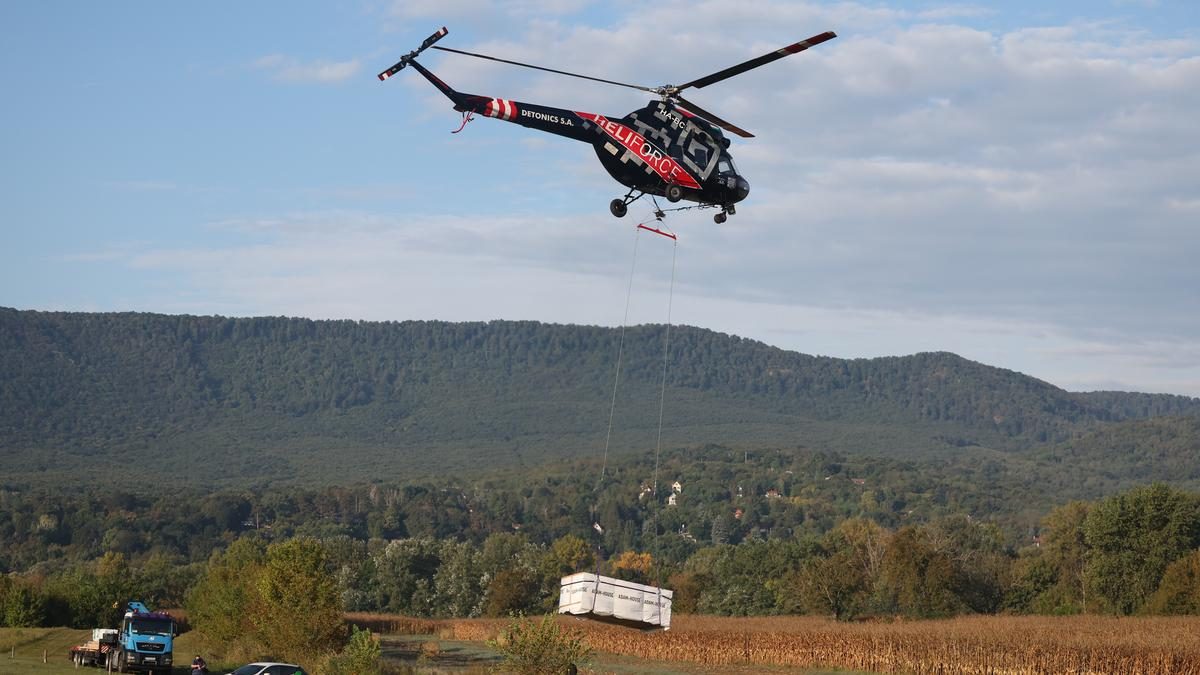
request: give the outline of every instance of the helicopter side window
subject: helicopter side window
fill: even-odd
[[[722,157],[718,163],[718,173],[725,174],[734,172],[733,166],[731,161],[726,157]]]

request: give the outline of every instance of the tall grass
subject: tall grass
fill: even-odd
[[[1121,618],[1089,616],[1067,617],[1009,617],[978,616],[936,621],[905,621],[881,623],[841,623],[814,617],[735,618],[676,615],[670,631],[647,633],[565,617],[558,619],[583,632],[587,644],[597,651],[653,660],[695,663],[716,667],[765,665],[864,670],[881,673],[1016,675],[1125,673],[1131,675],[1200,675],[1200,617]],[[400,627],[420,629],[420,634],[438,634],[448,638],[479,641],[494,638],[505,624],[499,620],[449,620],[435,622],[371,615]]]

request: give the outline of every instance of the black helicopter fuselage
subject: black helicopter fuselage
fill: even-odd
[[[703,119],[666,101],[652,101],[642,108],[617,119],[598,114],[457,92],[415,60],[408,62],[453,102],[456,111],[494,118],[591,144],[603,166],[614,179],[631,190],[668,197],[672,201],[683,199],[732,211],[730,207],[749,195],[749,182],[738,174],[727,147],[729,143],[719,128]]]

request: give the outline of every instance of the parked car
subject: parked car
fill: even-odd
[[[306,671],[298,665],[290,664],[267,662],[259,662],[245,665],[240,667],[233,671],[228,675],[307,675]]]

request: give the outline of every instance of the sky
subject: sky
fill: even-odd
[[[1200,6],[1192,0],[1106,0],[1002,3],[515,0],[329,1],[323,3],[0,2],[0,306],[37,310],[116,311],[383,320],[530,320],[606,326],[669,321],[738,335],[804,353],[857,359],[944,350],[1079,391],[1114,389],[1200,395]],[[462,120],[447,101],[411,68],[382,83],[375,76],[445,24],[443,45],[650,87],[688,81],[829,29],[838,39],[688,95],[694,102],[755,133],[730,149],[752,192],[723,226],[707,210],[672,213],[665,222],[679,243],[635,230],[651,216],[645,199],[618,221],[606,204],[623,193],[584,144],[483,117],[452,134]],[[432,51],[419,60],[460,91],[620,117],[646,104],[646,94]]]

